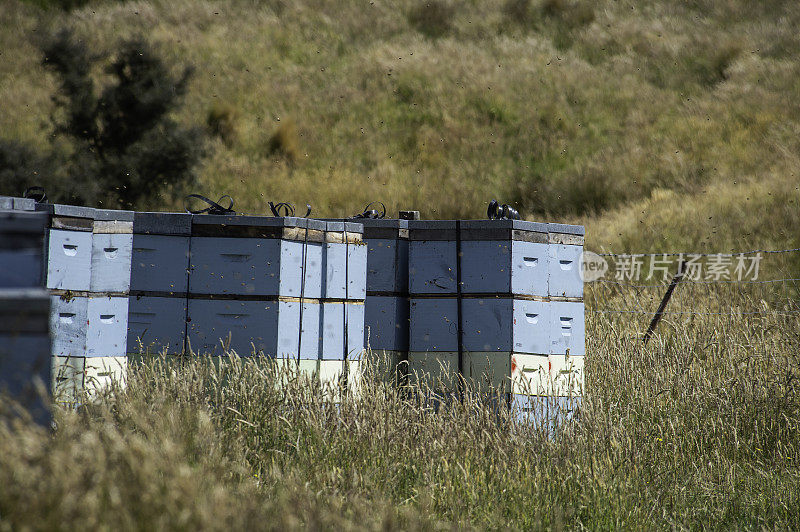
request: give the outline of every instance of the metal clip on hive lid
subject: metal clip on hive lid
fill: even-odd
[[[44,188],[40,186],[31,186],[26,189],[23,194],[23,198],[28,199],[32,199],[36,203],[46,203],[48,199]]]
[[[276,217],[295,217],[295,209],[293,204],[286,202],[280,202],[276,204],[270,201],[268,204],[270,208],[271,213]],[[307,218],[311,215],[312,208],[310,204],[306,204],[307,210],[303,218]]]
[[[366,206],[362,212],[352,216],[353,219],[381,219],[385,218],[386,213],[386,209],[385,204],[379,201],[375,201],[366,205]],[[376,209],[371,209],[372,205],[380,205],[381,209],[380,211]]]
[[[490,220],[508,219],[515,220],[519,220],[520,216],[518,211],[506,204],[501,205],[498,201],[493,199],[489,204],[487,211],[487,215]]]
[[[222,195],[217,202],[199,194],[190,194],[185,197],[187,204],[190,199],[196,198],[209,205],[206,208],[193,210],[186,206],[185,207],[186,211],[191,214],[217,214],[221,215],[232,214],[236,214],[233,209],[234,201],[230,195]],[[228,207],[224,207],[220,204],[226,197],[230,202]]]

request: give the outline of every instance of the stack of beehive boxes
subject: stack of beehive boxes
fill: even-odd
[[[361,237],[362,225],[353,223],[330,222],[294,217],[277,218],[250,216],[191,215],[158,213],[137,213],[135,218],[129,344],[128,350],[132,358],[141,351],[222,355],[232,351],[241,356],[260,355],[307,374],[319,375],[324,380],[338,380],[348,367],[356,372],[363,347],[364,288],[366,253]]]
[[[401,379],[406,371],[409,343],[408,240],[408,221],[397,219],[366,219],[361,221],[364,225],[364,239],[367,251],[365,334],[369,348],[388,363],[387,374]]]
[[[344,384],[343,377],[351,388],[356,389],[360,378],[360,367],[364,346],[364,329],[366,286],[367,249],[363,239],[363,224],[341,221],[326,221],[325,243],[323,250],[323,268],[321,313],[320,317],[319,372],[321,382],[336,385]]]
[[[128,325],[128,351],[129,363],[135,361],[143,354],[181,355],[186,350],[186,328],[190,259],[190,243],[193,215],[181,213],[136,212],[134,216]]]
[[[298,218],[272,218],[248,216],[193,215],[190,248],[190,268],[188,294],[187,340],[193,352],[204,354],[221,355],[230,349],[242,357],[256,354],[278,359],[301,361],[318,359],[322,256],[325,222]]]
[[[465,221],[409,221],[409,256],[410,328],[409,368],[411,374],[432,380],[436,388],[455,389],[457,375],[478,388],[505,393],[519,407],[525,409],[534,397],[567,396],[579,393],[584,349],[582,286],[580,267],[583,239],[583,227],[509,220]],[[575,386],[564,384],[568,378]]]
[[[44,271],[44,240],[47,224],[47,217],[44,213],[22,212],[32,210],[33,205],[26,205],[17,198],[0,197],[0,393],[7,395],[27,409],[34,419],[42,423],[49,422],[49,406],[46,397],[51,384],[51,349],[49,331],[49,313],[50,301],[47,292],[41,288]]]
[[[57,399],[70,401],[84,390],[91,394],[110,384],[112,380],[123,381],[127,370],[126,356],[132,239],[133,212],[106,210],[60,205],[38,204],[36,209],[50,214],[50,227],[48,237],[48,260],[46,284],[51,294],[51,328],[56,374],[55,390]]]

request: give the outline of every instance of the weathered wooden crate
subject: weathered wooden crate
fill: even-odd
[[[89,299],[86,295],[80,296],[71,296],[67,294],[51,296],[50,313],[51,311],[50,328],[52,336],[52,355],[58,357],[84,357],[86,353],[86,341],[88,329],[88,303]]]
[[[460,272],[462,293],[492,294],[502,295],[509,294],[544,297],[548,295],[548,243],[547,224],[517,220],[466,220],[460,222],[460,247],[461,251]],[[455,270],[456,264],[450,266]]]
[[[457,222],[446,220],[427,220],[423,221],[409,221],[409,293],[413,295],[418,294],[432,294],[436,295],[453,294],[457,293],[457,242]]]
[[[116,384],[123,387],[127,384],[128,357],[53,357],[53,395],[55,402],[72,406],[81,404],[86,400],[93,400]]]
[[[368,293],[407,295],[409,282],[408,265],[409,242],[408,237],[408,221],[395,219],[365,219],[360,221],[364,226],[363,238],[367,245],[367,258],[366,289]]]
[[[412,296],[410,307],[410,324],[409,351],[422,352],[435,351],[449,352],[458,351],[458,336],[459,332],[458,313],[458,304],[457,299],[452,297],[430,298],[416,298]]]

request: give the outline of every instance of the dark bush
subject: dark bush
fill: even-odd
[[[145,41],[136,39],[123,43],[105,70],[110,80],[97,95],[91,67],[100,59],[90,55],[85,44],[76,39],[71,32],[63,30],[42,45],[44,55],[43,64],[58,76],[59,93],[53,98],[58,111],[53,118],[54,132],[71,144],[71,152],[67,157],[65,172],[73,187],[67,194],[83,202],[131,208],[143,201],[155,198],[164,187],[181,189],[195,179],[194,169],[203,153],[203,136],[197,128],[187,128],[176,123],[169,115],[179,106],[191,73],[188,68],[178,75],[172,73]]]

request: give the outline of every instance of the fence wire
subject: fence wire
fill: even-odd
[[[667,308],[662,314],[666,316],[755,316],[760,315],[797,316],[800,312],[800,278],[792,271],[794,275],[769,279],[699,279],[684,275],[676,288],[675,293]],[[669,278],[646,284],[635,280],[622,280],[618,279],[600,279],[586,283],[586,291],[591,295],[585,299],[587,313],[609,315],[653,316],[670,282]],[[639,258],[682,257],[708,257],[713,256],[734,257],[759,253],[771,255],[800,252],[800,247],[774,250],[760,249],[740,252],[720,253],[598,253],[603,257],[635,257]],[[699,294],[709,296],[705,303],[718,299],[720,306],[732,306],[736,297],[754,296],[750,303],[760,307],[755,309],[734,308],[718,312],[694,309]],[[740,300],[733,306],[740,307],[744,300]],[[620,306],[623,308],[607,308],[610,306]],[[612,305],[616,299],[620,305]]]

